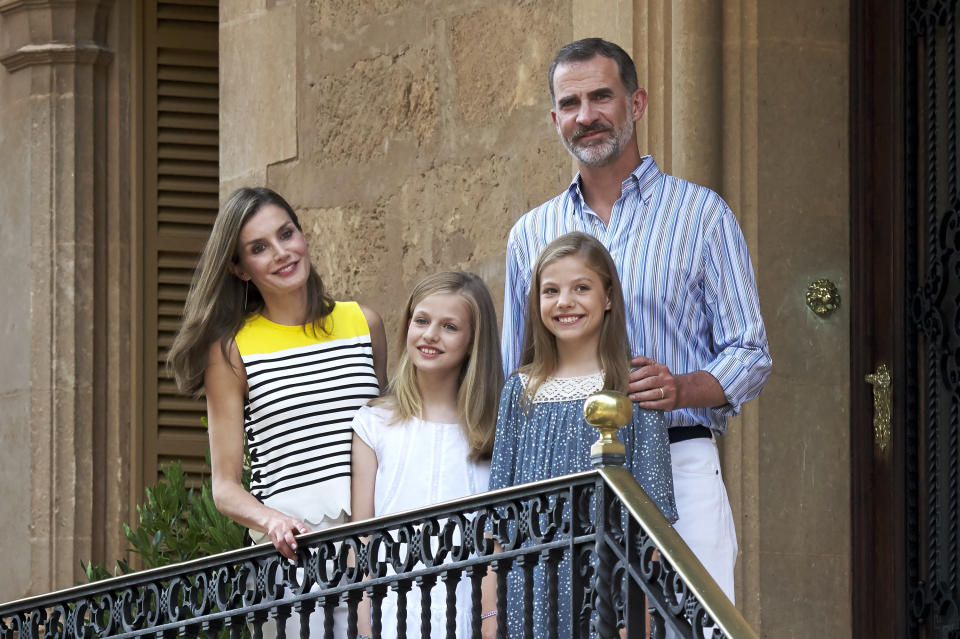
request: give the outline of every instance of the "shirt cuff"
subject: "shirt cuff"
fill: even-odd
[[[770,369],[770,357],[763,352],[758,350],[748,361],[744,361],[735,355],[729,354],[722,354],[706,365],[703,370],[711,374],[720,383],[727,401],[725,405],[710,409],[717,414],[729,418],[740,414],[743,404],[759,395],[769,375]]]

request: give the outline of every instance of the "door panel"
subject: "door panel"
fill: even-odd
[[[851,436],[853,637],[902,638],[906,630],[905,525],[905,409],[904,340],[905,322],[903,216],[904,189],[903,78],[903,47],[890,44],[904,42],[902,4],[857,0],[851,3],[851,285]],[[890,368],[892,399],[890,444],[882,448],[874,438],[874,389],[865,378],[885,365]]]
[[[958,577],[960,573],[960,423],[960,205],[957,192],[957,0],[913,0],[903,3],[857,1],[852,3],[851,92],[851,212],[854,295],[852,312],[851,405],[853,496],[853,636],[949,638],[960,636]],[[884,450],[874,442],[872,389],[862,380],[882,362],[891,366],[893,379],[892,444]]]

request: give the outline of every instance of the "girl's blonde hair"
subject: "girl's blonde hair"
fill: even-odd
[[[254,284],[242,280],[233,273],[232,266],[238,262],[237,245],[241,231],[247,222],[265,205],[275,205],[284,210],[298,230],[302,231],[297,215],[283,197],[266,187],[243,187],[233,192],[221,206],[195,272],[185,303],[181,327],[168,353],[167,364],[173,371],[178,388],[183,392],[199,396],[203,388],[208,351],[211,344],[219,340],[225,360],[230,361],[228,346],[247,318],[263,309],[264,300]],[[311,265],[306,285],[307,293],[306,324],[312,324],[314,332],[323,330],[323,319],[332,312],[335,302],[327,294],[320,276]]]
[[[603,389],[624,392],[628,389],[630,350],[626,327],[625,306],[620,282],[613,260],[603,245],[594,237],[579,231],[560,236],[545,247],[536,262],[528,294],[527,315],[524,334],[524,344],[519,371],[529,377],[526,393],[526,401],[529,406],[543,382],[556,371],[558,364],[558,351],[555,337],[541,321],[540,289],[542,273],[546,266],[562,258],[573,256],[581,258],[591,270],[599,276],[610,301],[610,307],[603,315],[598,352],[604,378]]]
[[[423,416],[422,398],[417,382],[416,369],[407,352],[406,344],[408,328],[415,308],[424,299],[432,294],[454,293],[462,296],[470,309],[471,337],[467,358],[461,370],[457,401],[459,419],[470,448],[469,459],[475,461],[491,459],[500,393],[504,382],[500,355],[496,313],[490,292],[481,278],[472,273],[461,271],[447,271],[430,275],[419,282],[412,291],[405,307],[402,328],[397,342],[398,352],[402,353],[400,361],[384,396],[370,403],[387,405],[393,410],[395,422]]]

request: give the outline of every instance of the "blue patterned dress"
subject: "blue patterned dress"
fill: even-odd
[[[490,478],[490,490],[591,470],[590,448],[598,437],[598,431],[585,422],[583,415],[584,399],[602,388],[602,373],[587,376],[568,378],[548,378],[540,387],[530,410],[523,404],[527,377],[516,373],[507,380],[501,395]],[[672,479],[670,447],[663,413],[634,407],[633,421],[619,431],[618,436],[627,449],[626,466],[669,521],[674,522],[677,518]],[[508,636],[519,636],[522,631],[522,573],[516,568],[510,572],[508,583]],[[570,602],[569,559],[565,558],[558,567],[558,615],[559,637],[569,637]],[[542,564],[534,568],[534,636],[538,639],[546,639],[547,620],[546,589]]]

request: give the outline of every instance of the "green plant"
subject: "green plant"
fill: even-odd
[[[163,469],[164,480],[146,491],[147,502],[137,506],[139,524],[135,529],[124,523],[124,533],[131,545],[130,551],[140,556],[146,567],[157,567],[189,560],[199,557],[241,547],[243,543],[243,528],[219,513],[214,504],[209,483],[202,483],[198,492],[186,486],[186,475],[180,462],[175,460]]]
[[[219,512],[214,502],[209,478],[204,477],[198,490],[187,487],[187,477],[180,460],[175,460],[162,469],[163,477],[156,485],[145,489],[146,502],[136,506],[138,521],[136,529],[124,522],[123,532],[130,545],[127,551],[141,556],[145,568],[153,568],[239,548],[243,545],[245,529]],[[126,559],[119,559],[112,574],[104,567],[90,561],[80,564],[89,583],[119,575],[134,572]],[[248,489],[251,475],[249,453],[245,450],[242,483]],[[225,628],[215,635],[219,639],[227,639],[232,632]],[[241,636],[246,639],[251,636],[248,628],[243,628]],[[207,426],[207,418],[202,418],[203,425]],[[209,453],[206,460],[209,468]]]
[[[163,468],[163,478],[155,485],[145,490],[146,501],[136,507],[138,519],[136,527],[123,523],[123,532],[130,545],[128,551],[141,557],[144,568],[153,568],[238,548],[243,545],[244,528],[223,515],[217,510],[208,478],[204,478],[198,489],[187,487],[187,477],[181,462],[177,459]],[[133,572],[128,562],[122,559],[117,562],[112,575],[105,567],[89,562],[81,565],[88,582]],[[245,460],[242,482],[248,488],[250,478],[249,459]]]

